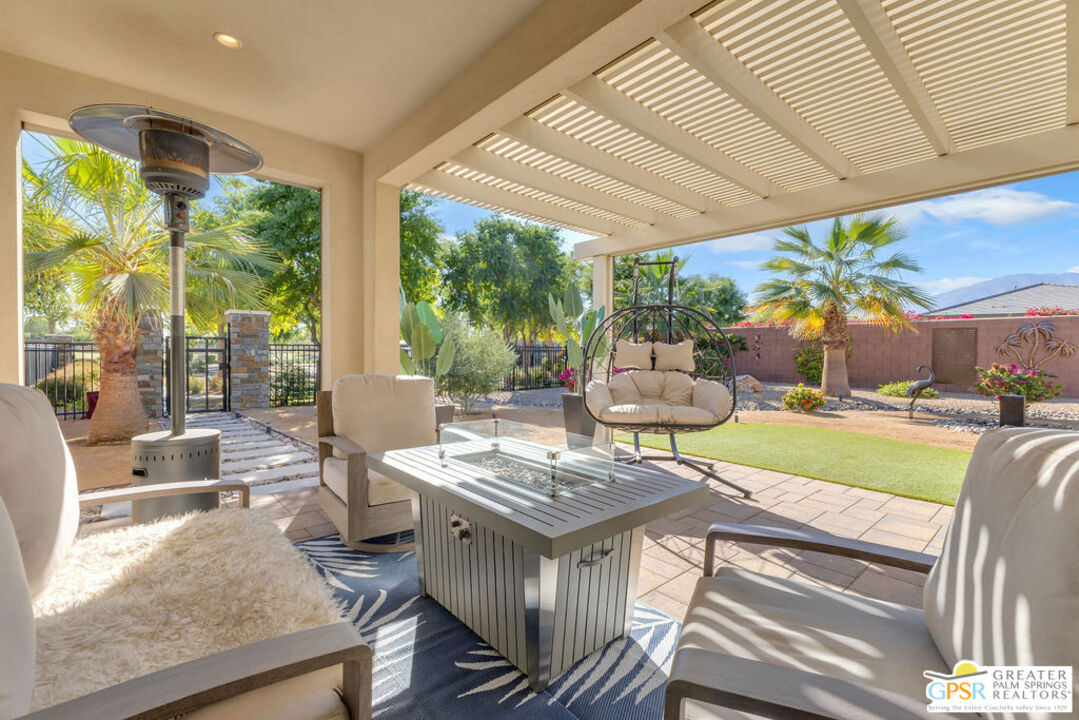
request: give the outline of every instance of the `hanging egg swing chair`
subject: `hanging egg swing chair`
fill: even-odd
[[[679,452],[676,441],[677,434],[706,431],[727,422],[736,412],[736,377],[732,347],[727,336],[708,314],[699,309],[676,304],[678,257],[668,260],[634,261],[631,305],[615,311],[598,323],[584,347],[584,367],[590,380],[582,388],[585,410],[597,423],[617,432],[633,433],[634,453],[626,462],[640,463],[646,460],[674,460],[680,465],[685,465],[750,497],[752,492],[716,474],[714,464],[685,459]],[[666,303],[642,305],[640,283],[642,266],[667,266]],[[643,455],[640,444],[640,433],[665,434],[669,436],[671,455]]]

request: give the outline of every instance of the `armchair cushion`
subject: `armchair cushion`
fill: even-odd
[[[408,501],[412,496],[411,491],[404,486],[367,467],[368,485],[368,506],[376,506],[401,501]],[[324,461],[323,470],[323,479],[327,487],[343,502],[348,503],[347,474],[347,460],[338,458],[328,458]]]
[[[974,450],[939,559],[928,576],[924,592],[924,605],[929,629],[949,664],[963,658],[990,665],[1073,665],[1079,657],[1079,493],[1079,432],[1028,428],[1006,428],[984,434]]]
[[[653,350],[655,357],[655,370],[662,371],[675,370],[687,372],[692,372],[695,368],[693,353],[694,344],[692,340],[685,340],[676,344],[670,344],[656,341],[653,345]]]
[[[234,720],[238,718],[257,718],[261,720],[349,720],[349,714],[339,695],[342,677],[341,666],[323,669],[256,689],[186,714],[183,720]]]
[[[34,681],[33,669],[36,646],[32,602],[24,571],[18,539],[2,499],[0,499],[0,647],[3,651],[0,655],[0,718],[18,717],[28,712]]]
[[[0,434],[0,494],[8,510],[20,545],[25,571],[31,594],[35,597],[40,595],[73,542],[78,528],[79,513],[77,496],[78,490],[74,465],[49,401],[39,390],[4,383],[0,388],[0,426],[6,430]]]
[[[722,568],[715,576],[698,579],[677,648],[696,648],[816,673],[888,690],[917,698],[925,695],[924,669],[950,673],[950,668],[935,647],[920,610],[904,606],[732,568]]]
[[[652,342],[634,343],[624,339],[619,339],[616,344],[616,350],[613,364],[615,368],[652,370]]]
[[[37,664],[32,708],[41,708],[76,697],[155,671],[235,647],[340,621],[340,610],[330,588],[304,557],[265,515],[251,510],[226,509],[166,518],[158,522],[93,533],[77,541],[46,592],[35,603],[37,634]]]
[[[436,442],[436,424],[433,380],[425,377],[364,374],[343,376],[334,383],[332,395],[332,408],[334,432],[351,440],[370,452],[431,445]]]

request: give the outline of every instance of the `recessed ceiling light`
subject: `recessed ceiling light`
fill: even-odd
[[[234,36],[229,34],[219,32],[214,34],[214,39],[222,46],[232,49],[238,49],[242,47],[242,43],[241,40]]]

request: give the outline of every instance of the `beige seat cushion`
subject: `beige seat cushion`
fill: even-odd
[[[35,632],[31,598],[23,567],[18,538],[1,498],[0,500],[0,647],[3,651],[0,655],[0,718],[12,718],[22,716],[28,712],[34,683],[34,659],[36,651]]]
[[[923,592],[928,626],[946,661],[969,659],[980,665],[1079,665],[1079,434],[1073,431],[1010,427],[983,434],[973,453],[940,558],[929,575]]]
[[[368,469],[368,503],[371,507],[395,502],[411,500],[412,492],[404,486],[382,475],[376,471]],[[324,461],[323,470],[323,478],[326,485],[342,502],[348,502],[347,480],[347,461],[339,458],[328,458]]]
[[[613,365],[615,368],[652,370],[652,342],[634,343],[624,339],[619,339],[616,344],[616,350]]]
[[[436,442],[435,408],[433,380],[425,377],[366,374],[342,376],[334,383],[332,395],[332,410],[335,433],[355,442],[369,452],[379,452],[388,450],[431,445]]]
[[[79,517],[76,476],[73,462],[48,399],[38,390],[4,383],[0,388],[0,429],[0,494],[7,508],[20,544],[26,576],[32,595],[37,598],[45,589],[76,535]]]
[[[698,579],[677,648],[698,648],[829,676],[855,683],[862,683],[917,698],[925,696],[924,670],[951,672],[932,640],[920,610],[904,606],[732,568],[722,568],[715,577]],[[719,710],[712,717],[745,717]]]
[[[654,342],[653,347],[655,358],[654,370],[663,371],[675,370],[687,372],[692,372],[695,368],[693,353],[694,344],[692,340],[685,340],[676,344],[670,344],[662,342]]]
[[[715,416],[709,411],[700,408],[679,406],[626,404],[612,406],[601,411],[598,418],[601,422],[613,425],[627,424],[664,425],[692,425],[709,426],[715,423]]]
[[[47,590],[35,603],[37,638],[37,665],[32,705],[34,709],[58,703],[155,671],[234,647],[340,621],[341,613],[331,590],[303,554],[258,510],[225,509],[166,518],[158,522],[93,533],[77,541]]]
[[[349,720],[348,712],[340,696],[342,670],[339,665],[304,675],[248,692],[188,714],[183,717],[188,720],[235,720],[239,718],[257,718],[261,720]]]

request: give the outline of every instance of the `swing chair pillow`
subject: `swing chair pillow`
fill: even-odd
[[[652,370],[652,354],[653,342],[634,343],[621,339],[617,342],[614,363],[614,367],[627,370],[631,369]]]
[[[695,368],[693,353],[693,340],[687,340],[673,345],[661,342],[652,343],[655,356],[655,370],[660,371],[667,371],[674,370],[686,372],[693,372]]]

